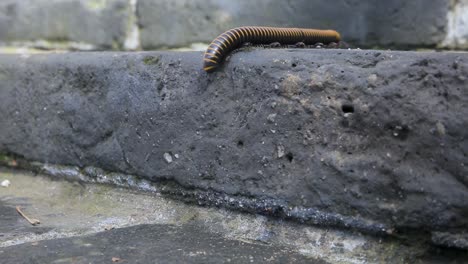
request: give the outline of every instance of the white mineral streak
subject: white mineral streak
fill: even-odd
[[[140,35],[138,24],[137,13],[136,15],[137,9],[137,0],[128,0],[130,1],[131,11],[132,13],[130,19],[131,20],[130,27],[128,30],[128,32],[125,40],[124,45],[125,50],[137,50],[140,46],[140,38],[139,33]]]
[[[468,48],[468,0],[453,0],[451,6],[447,16],[448,21],[447,28],[447,34],[442,44],[444,47],[453,48]]]

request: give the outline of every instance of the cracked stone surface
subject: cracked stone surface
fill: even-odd
[[[464,53],[400,52],[356,50],[270,50],[254,49],[234,54],[220,71],[210,75],[201,70],[202,52],[86,53],[26,56],[0,55],[0,152],[33,161],[78,166],[95,166],[106,170],[136,175],[154,182],[171,181],[183,187],[221,196],[246,197],[255,201],[275,201],[276,206],[269,209],[275,215],[301,212],[308,223],[336,225],[361,229],[383,226],[386,234],[404,235],[413,232],[447,232],[457,235],[466,232],[468,224],[467,118],[468,92],[467,88],[468,55]],[[439,237],[442,245],[460,245]]]

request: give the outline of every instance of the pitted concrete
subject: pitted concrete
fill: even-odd
[[[24,56],[2,55],[0,61],[0,152],[33,161],[82,167],[92,166],[111,171],[135,175],[153,182],[172,182],[183,188],[209,194],[216,198],[225,195],[245,198],[253,203],[268,202],[263,213],[288,217],[292,214],[307,223],[351,227],[376,233],[406,235],[407,231],[464,233],[467,228],[468,197],[466,155],[468,150],[466,126],[468,57],[465,53],[425,53],[354,50],[254,50],[234,53],[222,69],[210,76],[201,70],[202,53],[147,52],[143,53],[82,53]],[[229,200],[218,199],[216,205],[228,204]],[[194,195],[193,200],[204,198]]]

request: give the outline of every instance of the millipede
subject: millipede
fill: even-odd
[[[324,30],[300,28],[283,28],[271,27],[245,26],[231,29],[223,33],[213,40],[207,49],[204,55],[204,62],[203,69],[209,73],[214,72],[220,65],[227,54],[238,48],[245,43],[250,43],[255,45],[264,44],[279,43],[282,45],[288,45],[300,43],[307,45],[319,43],[328,44],[334,42],[339,42],[341,38],[339,33],[334,30]]]

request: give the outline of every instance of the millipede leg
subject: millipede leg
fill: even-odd
[[[250,42],[244,42],[246,43],[242,43],[240,48],[246,48],[251,47],[254,45]]]
[[[295,47],[298,48],[305,48],[306,46],[307,45],[303,42],[299,42],[295,44]]]
[[[329,43],[327,47],[330,48],[337,48],[338,46],[339,45],[335,42],[330,42],[332,43]]]
[[[324,44],[320,42],[319,42],[315,44],[315,48],[323,48]]]
[[[272,42],[274,43],[271,43],[267,46],[270,48],[280,48],[282,47],[281,43],[277,42]]]

